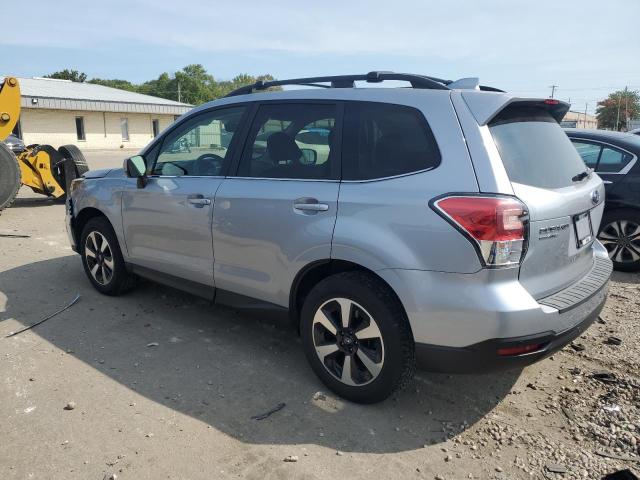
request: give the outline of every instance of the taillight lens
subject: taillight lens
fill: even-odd
[[[456,195],[442,198],[434,202],[435,209],[449,221],[459,228],[469,239],[477,245],[479,254],[485,265],[491,267],[518,265],[526,252],[527,242],[527,213],[524,205],[518,200],[512,197],[490,196],[492,197]]]

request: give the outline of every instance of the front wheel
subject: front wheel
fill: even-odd
[[[94,287],[100,292],[107,295],[119,295],[131,289],[134,285],[135,277],[127,271],[123,257],[114,231],[107,219],[103,217],[97,217],[89,220],[82,231],[79,248],[85,273]]]
[[[640,212],[632,209],[620,209],[605,213],[602,222],[602,226],[598,238],[607,250],[616,270],[632,272],[640,270]]]
[[[342,397],[358,403],[374,403],[383,400],[410,382],[415,370],[415,356],[413,339],[406,315],[398,299],[388,286],[375,276],[364,272],[345,272],[328,277],[315,286],[305,300],[301,314],[301,333],[305,354],[313,370],[330,389]]]

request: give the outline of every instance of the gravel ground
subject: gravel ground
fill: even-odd
[[[249,478],[259,479],[390,478],[441,479],[480,478],[510,479],[531,478],[556,479],[595,478],[625,468],[640,473],[640,355],[639,351],[640,275],[614,273],[609,298],[600,319],[582,337],[554,356],[524,370],[481,376],[448,376],[419,372],[413,386],[379,405],[361,406],[345,402],[328,393],[306,365],[299,340],[279,320],[212,306],[196,298],[148,282],[122,298],[103,297],[93,290],[84,276],[79,259],[69,248],[63,225],[63,207],[23,190],[13,207],[0,215],[0,233],[25,233],[29,238],[0,238],[0,479],[182,479]],[[37,321],[68,303],[79,292],[80,302],[40,326],[10,338],[4,335]],[[124,153],[89,152],[90,167],[119,166]],[[281,404],[285,407],[261,421],[252,418]]]

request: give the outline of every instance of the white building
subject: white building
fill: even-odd
[[[94,84],[43,78],[19,78],[22,97],[20,120],[15,132],[21,137],[26,144],[49,144],[57,147],[67,144],[74,144],[84,150],[95,149],[142,148],[180,115],[190,110],[193,106],[174,101]]]

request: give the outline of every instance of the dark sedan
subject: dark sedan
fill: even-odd
[[[12,150],[15,155],[22,153],[25,149],[25,144],[21,139],[11,133],[4,142],[10,150]]]
[[[605,183],[606,195],[605,210],[598,238],[607,249],[616,269],[624,271],[635,271],[640,269],[640,163],[637,159],[640,155],[640,136],[634,134],[597,130],[566,129],[566,132],[588,167],[593,168]]]

